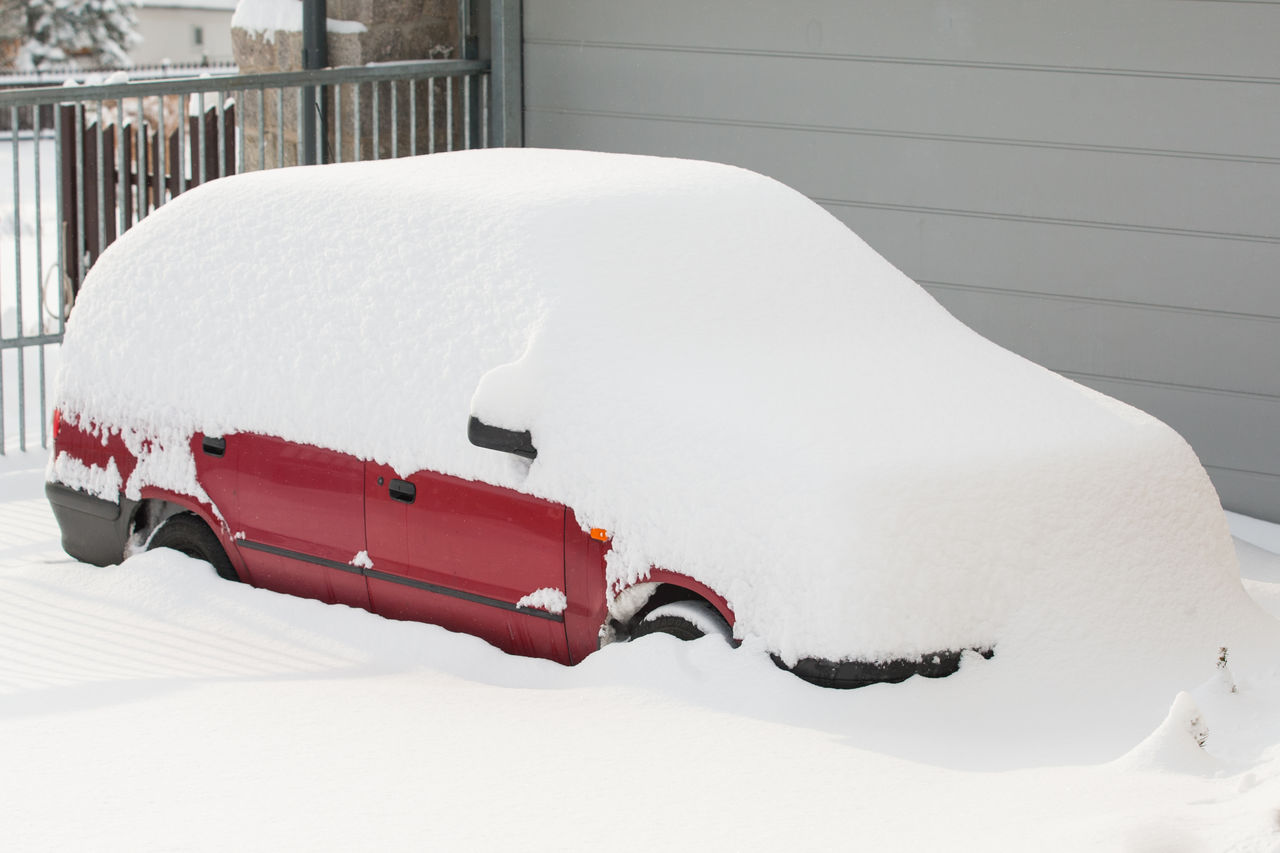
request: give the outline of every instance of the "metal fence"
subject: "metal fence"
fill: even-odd
[[[162,79],[236,75],[239,68],[233,63],[221,63],[205,65],[184,63],[134,66],[121,69],[95,68],[81,68],[71,64],[45,65],[31,71],[7,71],[0,73],[0,90],[103,83],[120,75],[130,82]],[[0,134],[12,131],[14,118],[9,110],[0,109]],[[19,113],[21,130],[32,130],[36,114],[34,111],[24,110]],[[52,127],[52,105],[47,105],[38,112],[45,127]]]
[[[61,85],[69,81],[88,82],[92,80],[104,81],[109,76],[122,73],[131,81],[205,75],[235,75],[239,70],[234,62],[218,62],[214,63],[162,63],[113,68],[104,67],[86,68],[70,63],[44,64],[37,68],[28,70],[7,70],[0,72],[0,88],[17,88],[39,86]]]
[[[158,207],[196,185],[231,173],[302,164],[380,159],[487,146],[489,135],[489,62],[434,60],[310,71],[148,81],[0,92],[0,111],[8,115],[10,129],[0,137],[0,152],[8,151],[12,163],[0,163],[0,194],[12,197],[8,215],[0,199],[0,453],[49,443],[49,395],[65,324],[87,269],[111,240]]]

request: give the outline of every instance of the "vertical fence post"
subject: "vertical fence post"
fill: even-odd
[[[372,97],[372,112],[373,116],[372,127],[372,159],[377,160],[381,158],[380,147],[380,132],[381,120],[379,90],[379,81],[375,80],[371,81]]]
[[[391,79],[388,83],[390,91],[391,117],[391,157],[395,158],[399,156],[398,138],[398,94],[397,81]]]
[[[446,151],[452,152],[454,148],[455,133],[454,118],[454,99],[453,95],[456,77],[447,75],[444,79],[445,87],[446,141]]]
[[[58,336],[62,335],[66,312],[67,283],[69,276],[66,265],[67,242],[66,223],[70,214],[65,189],[67,178],[65,166],[66,160],[66,142],[63,133],[65,107],[58,103],[54,108],[55,158],[59,164],[56,173],[56,222],[58,226],[57,241],[57,286],[59,294],[58,303]]]
[[[523,105],[521,0],[490,0],[491,68],[489,137],[488,144],[500,147],[523,147]]]
[[[41,123],[41,110],[38,105],[32,108],[32,124],[35,213],[35,252],[37,317],[36,332],[41,339],[38,351],[39,409],[40,415],[41,447],[48,447],[48,424],[46,394],[45,305],[42,220],[43,202],[40,171]]]
[[[148,211],[146,198],[147,176],[146,138],[147,134],[143,99],[140,95],[137,100],[138,113],[135,120],[137,124],[135,145],[136,151],[134,159],[137,188],[136,193],[136,220],[139,221],[147,215]]]
[[[334,125],[334,132],[335,142],[333,158],[334,162],[343,162],[343,139],[342,84],[333,85],[334,111],[336,118]]]
[[[259,95],[258,102],[258,131],[259,151],[258,170],[264,170],[267,168],[266,157],[265,116],[266,111],[265,100],[265,87],[262,87],[257,90]]]
[[[417,96],[420,86],[420,81],[412,79],[408,81],[408,99],[409,115],[410,137],[409,144],[411,156],[416,156],[418,152],[417,147],[417,115],[416,110]]]
[[[187,190],[187,142],[186,137],[188,121],[189,103],[187,94],[179,96],[179,114],[177,120],[178,129],[177,136],[177,154],[174,166],[177,177],[175,196]]]
[[[74,119],[72,132],[75,139],[74,164],[76,204],[76,255],[74,261],[74,275],[72,299],[73,304],[83,280],[86,236],[85,201],[84,184],[85,180],[84,169],[84,110],[83,103],[77,103],[73,108]]]
[[[19,340],[17,348],[17,376],[19,449],[26,451],[25,368],[24,357],[25,349],[20,340],[24,334],[21,254],[21,229],[19,119],[18,108],[14,105],[10,110],[12,142],[12,154],[14,248],[15,285],[16,293],[16,336]],[[0,438],[0,450],[4,447]],[[0,410],[0,421],[4,413]],[[0,364],[0,373],[4,369]]]
[[[320,69],[327,66],[327,15],[326,0],[303,0],[303,50],[302,63],[304,69]],[[317,89],[314,85],[303,86],[300,92],[299,129],[303,142],[303,162],[309,165],[323,162],[317,144],[317,112],[322,125],[328,127],[322,104],[316,100]]]
[[[480,94],[477,76],[469,72],[463,77],[464,113],[464,149],[473,149],[479,147],[480,109]],[[463,15],[459,23],[460,34],[462,38],[462,58],[466,60],[475,60],[479,58],[479,38],[474,34],[473,5],[469,0],[463,0]]]
[[[161,94],[158,98],[157,132],[156,143],[156,169],[157,173],[155,182],[156,204],[157,209],[166,202],[165,194],[169,185],[168,172],[171,167],[168,144],[167,130],[165,118],[165,96]]]
[[[217,95],[216,112],[217,159],[218,157],[217,177],[223,177],[227,175],[226,160],[227,153],[225,127],[226,116],[225,109],[226,93],[220,90]]]

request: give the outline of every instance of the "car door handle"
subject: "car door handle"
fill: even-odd
[[[394,500],[405,503],[413,503],[416,496],[416,488],[414,484],[403,480],[392,479],[389,487],[390,497]]]

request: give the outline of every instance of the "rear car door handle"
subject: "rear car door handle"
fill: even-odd
[[[414,484],[403,480],[392,479],[389,487],[390,497],[394,500],[405,503],[413,503],[416,496],[416,488]]]

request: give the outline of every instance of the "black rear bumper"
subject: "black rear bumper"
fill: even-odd
[[[881,662],[859,661],[831,661],[814,658],[800,659],[795,666],[788,667],[775,655],[773,659],[779,667],[787,669],[804,680],[819,686],[843,689],[851,689],[878,683],[899,683],[915,675],[931,678],[939,678],[954,674],[959,668],[962,651],[942,651],[911,659],[899,659]],[[975,649],[985,658],[992,658],[992,649]]]
[[[121,495],[117,502],[108,501],[55,482],[46,482],[45,492],[62,535],[62,547],[67,554],[78,560],[100,566],[115,564],[121,561],[137,501],[130,500]]]

